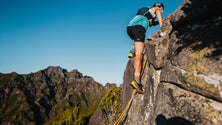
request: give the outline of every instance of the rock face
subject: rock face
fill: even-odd
[[[222,40],[222,24],[221,26],[222,18],[222,0],[216,0],[212,1],[206,0],[185,0],[172,16],[170,20],[166,20],[162,29],[167,35],[160,37],[160,32],[157,32],[151,36],[146,44],[147,53],[144,57],[144,64],[147,61],[142,79],[145,93],[144,95],[136,95],[130,108],[128,114],[123,123],[125,125],[207,125],[221,125],[222,121]],[[132,89],[129,83],[132,81],[133,75],[133,59],[130,59],[127,65],[124,75],[124,81],[122,90],[122,108],[124,108],[128,102],[131,95]]]
[[[19,74],[15,73],[5,74],[0,74],[0,124],[36,124],[40,125],[45,124],[63,124],[72,123],[77,125],[80,124],[87,124],[89,117],[94,113],[98,106],[100,100],[107,90],[117,85],[113,84],[109,84],[105,87],[95,81],[92,77],[84,76],[79,71],[75,70],[69,72],[61,67],[48,67],[47,69],[41,70],[35,73],[24,75]]]

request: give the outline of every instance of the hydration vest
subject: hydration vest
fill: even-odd
[[[156,23],[158,22],[154,21],[156,19],[154,18],[153,17],[149,11],[150,8],[148,7],[143,7],[139,9],[138,10],[136,15],[142,15],[146,17],[149,21],[149,26],[156,25],[158,25]]]

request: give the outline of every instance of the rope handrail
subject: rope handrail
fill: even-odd
[[[120,125],[121,121],[122,122],[126,115],[130,107],[134,97],[137,92],[137,91],[135,88],[132,92],[131,98],[130,99],[128,103],[123,111],[120,116],[116,121],[114,124],[115,125]],[[144,63],[146,64],[143,64],[143,67],[141,72],[141,76],[144,74],[145,68],[147,61],[148,58],[146,56],[146,59],[144,55],[145,61]]]

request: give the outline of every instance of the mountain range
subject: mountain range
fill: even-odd
[[[38,71],[34,73],[26,74],[18,74],[14,72],[8,74],[4,74],[0,73],[0,125],[9,124],[22,124],[20,125],[29,124],[36,124],[40,125],[45,124],[62,124],[66,123],[79,124],[87,124],[88,121],[91,115],[96,111],[101,99],[107,91],[113,88],[116,88],[116,85],[108,83],[104,86],[97,82],[90,76],[85,76],[77,70],[73,70],[69,72],[65,69],[58,66],[57,67],[49,66],[48,68]]]

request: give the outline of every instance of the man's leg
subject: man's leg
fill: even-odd
[[[145,44],[146,43],[142,42],[135,41],[134,44],[135,51],[134,64],[134,80],[137,80],[135,81],[140,82],[141,76],[141,71],[142,63],[143,53]]]

